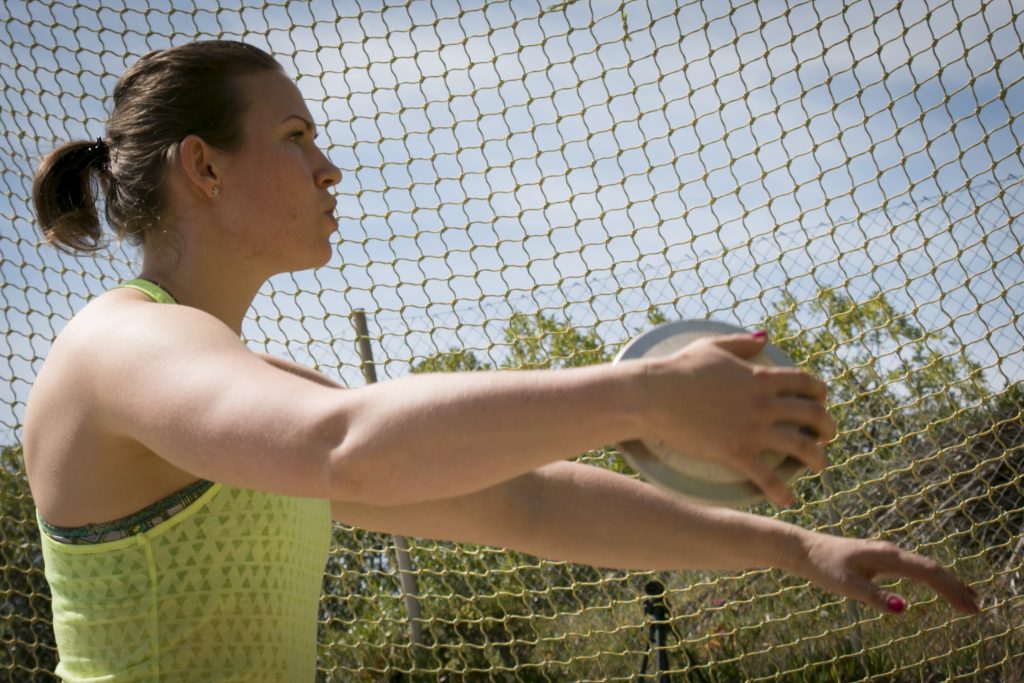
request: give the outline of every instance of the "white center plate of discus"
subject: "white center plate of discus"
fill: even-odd
[[[765,498],[762,492],[742,474],[728,467],[678,452],[655,440],[633,440],[616,445],[629,465],[645,479],[689,500],[703,504],[733,507],[742,507],[762,502]],[[634,338],[621,349],[614,362],[644,358],[657,358],[671,355],[693,342],[706,337],[748,332],[731,324],[707,320],[686,320],[661,324]],[[803,462],[781,453],[766,451],[760,456],[789,485],[807,469]],[[793,366],[792,361],[780,350],[769,344],[757,355],[746,360],[754,364],[769,366]]]

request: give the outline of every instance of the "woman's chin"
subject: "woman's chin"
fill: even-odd
[[[318,248],[305,259],[297,259],[286,266],[282,265],[276,269],[276,273],[298,272],[307,270],[316,269],[325,266],[330,262],[333,255],[333,251],[329,242],[326,246]]]
[[[311,264],[306,268],[319,268],[327,265],[332,259],[334,252],[332,244],[329,240],[324,240],[322,244],[318,248],[316,256],[311,260]]]

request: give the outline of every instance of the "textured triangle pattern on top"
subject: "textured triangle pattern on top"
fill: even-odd
[[[53,597],[54,629],[61,657],[57,672],[65,681],[111,680],[134,681],[242,680],[249,681],[313,681],[316,673],[317,606],[330,539],[330,510],[328,501],[280,496],[217,484],[180,514],[144,533],[109,543],[67,546],[42,535],[45,566]]]

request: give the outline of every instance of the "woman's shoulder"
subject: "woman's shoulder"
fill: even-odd
[[[127,380],[137,381],[148,367],[186,353],[194,354],[204,348],[244,347],[225,325],[212,316],[190,307],[155,302],[140,292],[128,289],[114,289],[96,297],[78,311],[56,336],[34,381],[29,404],[50,403],[47,398],[57,396],[63,404],[68,398],[77,397],[88,402],[118,389]]]
[[[54,338],[35,383],[36,389],[45,380],[50,380],[55,371],[76,368],[78,375],[94,367],[89,361],[98,355],[112,351],[127,330],[124,325],[142,302],[140,296],[129,293],[125,290],[115,289],[104,293],[92,299],[69,320]]]
[[[89,300],[85,306],[75,313],[55,337],[53,346],[54,350],[70,347],[108,335],[115,338],[118,330],[117,326],[121,319],[137,312],[138,306],[153,302],[140,293],[117,287]]]
[[[117,289],[95,297],[71,318],[55,339],[33,383],[26,408],[23,429],[26,463],[37,506],[47,520],[70,526],[96,519],[113,519],[136,509],[168,487],[180,484],[182,473],[147,456],[152,452],[125,432],[122,418],[128,402],[139,402],[139,393],[150,391],[152,370],[182,345],[181,339],[195,336],[197,311],[178,310],[186,307],[156,303],[138,291]],[[136,471],[133,485],[123,489],[126,475]]]
[[[112,357],[119,362],[138,354],[146,355],[156,349],[171,350],[186,341],[192,346],[207,341],[239,341],[226,325],[207,313],[187,306],[155,302],[142,292],[128,288],[116,288],[97,296],[76,313],[54,340],[47,362],[66,355],[74,358],[100,360],[105,357]]]

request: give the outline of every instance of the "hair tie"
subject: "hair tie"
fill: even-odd
[[[108,144],[104,141],[102,137],[98,137],[95,142],[87,147],[85,151],[88,155],[94,159],[94,166],[101,168],[107,168],[110,158],[110,149]]]

